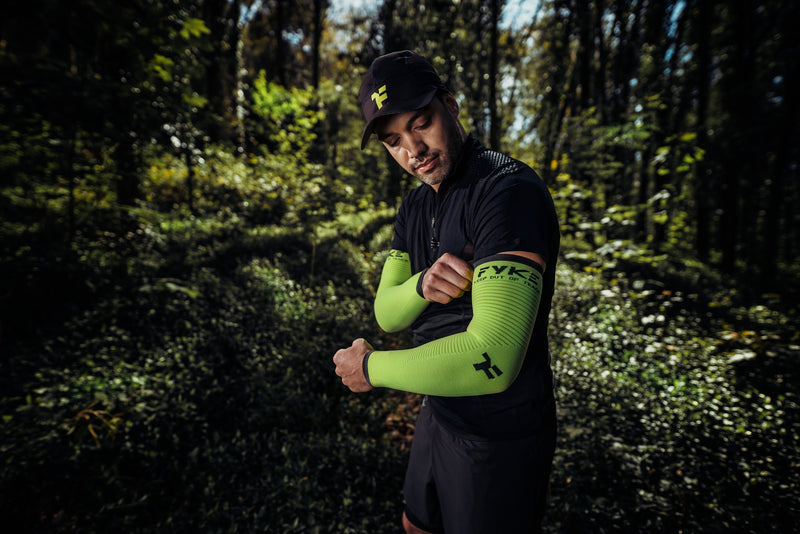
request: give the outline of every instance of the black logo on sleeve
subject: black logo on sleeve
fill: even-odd
[[[477,272],[476,281],[482,281],[483,279],[496,280],[523,281],[527,286],[535,288],[539,286],[541,282],[541,275],[538,270],[530,269],[525,269],[512,265],[497,265],[491,264],[481,267]]]
[[[493,379],[502,375],[502,371],[495,365],[493,365],[491,360],[488,354],[484,352],[482,355],[485,361],[473,364],[476,371],[481,371],[485,372],[488,379]]]
[[[532,272],[532,271],[523,269],[519,269],[513,265],[509,266],[503,265],[498,266],[496,265],[491,265],[484,267],[479,271],[478,276],[480,277],[484,275],[485,272],[491,268],[494,272],[492,273],[495,275],[500,275],[505,271],[508,276],[514,276],[526,278],[529,278]],[[508,268],[508,271],[505,270]]]

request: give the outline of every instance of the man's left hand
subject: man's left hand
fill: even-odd
[[[333,360],[336,366],[335,372],[337,376],[341,377],[343,384],[355,393],[365,392],[373,389],[364,375],[362,366],[363,360],[366,354],[373,349],[366,340],[360,338],[353,341],[350,347],[338,350],[335,354]]]

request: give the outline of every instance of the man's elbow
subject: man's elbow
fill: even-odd
[[[398,314],[394,314],[387,310],[385,305],[381,305],[377,300],[374,306],[374,316],[379,327],[384,331],[388,333],[393,333],[401,331],[411,325],[408,322],[403,320]]]
[[[481,370],[485,375],[482,387],[483,391],[479,394],[495,394],[504,392],[512,386],[516,380],[521,370],[524,360],[527,347],[515,347],[504,365],[491,364],[491,360],[488,360],[480,365],[476,366],[476,370]],[[490,364],[484,369],[483,367],[486,363]]]
[[[390,333],[394,333],[399,332],[405,329],[408,325],[403,324],[398,322],[380,318],[376,314],[376,320],[380,328],[385,332]]]

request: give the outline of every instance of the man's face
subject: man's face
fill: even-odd
[[[452,169],[455,164],[466,135],[457,120],[458,107],[452,95],[447,95],[442,99],[434,98],[428,106],[420,110],[388,116],[377,123],[375,129],[379,139],[401,167],[438,191],[438,186]]]

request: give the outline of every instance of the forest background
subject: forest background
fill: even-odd
[[[360,335],[383,347],[402,347],[409,339],[379,333],[370,310],[398,201],[416,183],[390,163],[378,142],[358,150],[362,122],[355,98],[362,74],[374,57],[408,47],[429,56],[459,100],[465,127],[486,144],[531,164],[545,180],[558,206],[563,242],[550,332],[561,422],[546,532],[796,532],[800,514],[800,420],[798,406],[800,219],[798,76],[800,5],[796,1],[544,0],[387,0],[375,5],[309,0],[30,0],[6,2],[0,22],[0,503],[5,532],[398,532],[401,482],[419,398],[388,390],[352,396],[333,375],[332,353]]]

